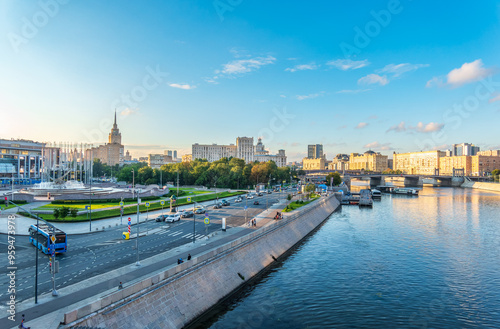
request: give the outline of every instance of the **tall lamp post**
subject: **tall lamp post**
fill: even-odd
[[[90,203],[89,201],[90,206],[89,211],[89,219],[90,217],[89,224],[89,231],[92,232],[91,227],[92,212],[91,208],[92,204],[92,190],[91,192],[92,186],[92,168],[91,171],[90,181],[89,190],[89,195]]]
[[[140,201],[139,196],[139,192],[137,192],[137,227],[136,246],[136,266],[140,266],[141,265],[139,259],[139,247],[138,243],[139,237],[139,207]],[[132,188],[134,196],[135,198],[135,187],[134,189],[135,181],[135,173],[134,169],[132,169],[133,177],[133,186]]]

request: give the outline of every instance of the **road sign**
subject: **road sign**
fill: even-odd
[[[55,243],[56,239],[57,238],[53,235],[52,237],[51,235],[50,241],[51,239],[52,243]]]
[[[161,204],[163,207],[164,203],[164,200],[161,200],[160,202],[160,206]]]
[[[120,208],[120,213],[122,216],[124,212],[123,208]]]
[[[204,223],[207,224],[211,223],[210,222],[209,217],[205,217],[204,219]]]
[[[191,197],[187,197],[187,202],[191,202]]]
[[[87,205],[86,205],[85,208],[85,210],[87,210],[91,207]]]
[[[145,205],[146,207],[150,207],[150,203],[148,202],[146,202]]]
[[[247,206],[244,206],[244,210],[247,210]]]
[[[119,204],[122,208],[124,206],[124,202],[120,202]]]

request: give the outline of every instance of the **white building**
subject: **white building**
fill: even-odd
[[[173,162],[172,156],[161,154],[149,154],[148,157],[148,166],[154,169],[158,169],[163,165],[168,164]]]
[[[281,149],[282,150],[278,150],[278,154],[275,155],[269,154],[269,151],[265,150],[264,144],[262,142],[260,137],[258,141],[257,145],[255,146],[254,161],[265,162],[270,161],[274,161],[278,167],[282,167],[286,166],[287,160],[285,153],[285,150]]]
[[[238,137],[235,144],[225,145],[212,144],[210,145],[197,143],[192,145],[192,159],[206,159],[210,162],[217,161],[224,157],[228,158],[232,157],[244,159],[246,163],[251,163],[255,161],[263,162],[274,161],[278,167],[286,166],[286,159],[285,150],[279,150],[277,155],[271,155],[264,147],[260,138],[259,138],[256,146],[253,145],[254,137]]]

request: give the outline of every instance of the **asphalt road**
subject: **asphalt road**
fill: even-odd
[[[273,193],[247,200],[244,198],[242,203],[235,203],[233,198],[228,198],[232,205],[218,209],[213,209],[209,205],[208,212],[211,223],[207,225],[203,223],[204,215],[196,215],[195,219],[187,218],[174,223],[155,222],[154,218],[161,214],[161,210],[148,213],[151,221],[140,224],[140,231],[149,233],[139,238],[139,259],[144,259],[193,241],[193,235],[198,239],[203,239],[206,235],[221,229],[221,219],[226,217],[227,227],[245,225],[245,212],[244,207],[248,206],[247,215],[248,220],[266,209],[266,197],[270,206],[277,201],[279,194]],[[136,239],[122,240],[122,232],[126,230],[126,226],[122,226],[95,233],[68,236],[68,251],[56,257],[60,264],[60,271],[56,275],[56,290],[102,273],[127,265],[135,263],[137,258]],[[17,303],[34,296],[36,250],[29,242],[29,236],[16,236],[16,294]],[[7,266],[7,235],[0,235],[0,249],[2,256],[0,263],[0,286],[5,288],[0,291],[0,310],[4,310],[9,297],[7,290],[9,280]],[[39,251],[38,288],[38,294],[51,293],[53,285],[49,267],[49,257]],[[137,226],[132,226],[132,233],[136,233]],[[259,205],[252,204],[258,199]],[[285,196],[284,191],[281,197]]]

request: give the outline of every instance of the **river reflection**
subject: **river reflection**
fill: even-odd
[[[332,215],[318,231],[303,242],[290,256],[225,306],[221,306],[215,315],[203,322],[200,327],[221,328],[427,328],[500,328],[500,193],[457,188],[423,188],[418,197],[383,195],[382,200],[374,203],[373,209],[361,209],[356,206],[346,206]]]

